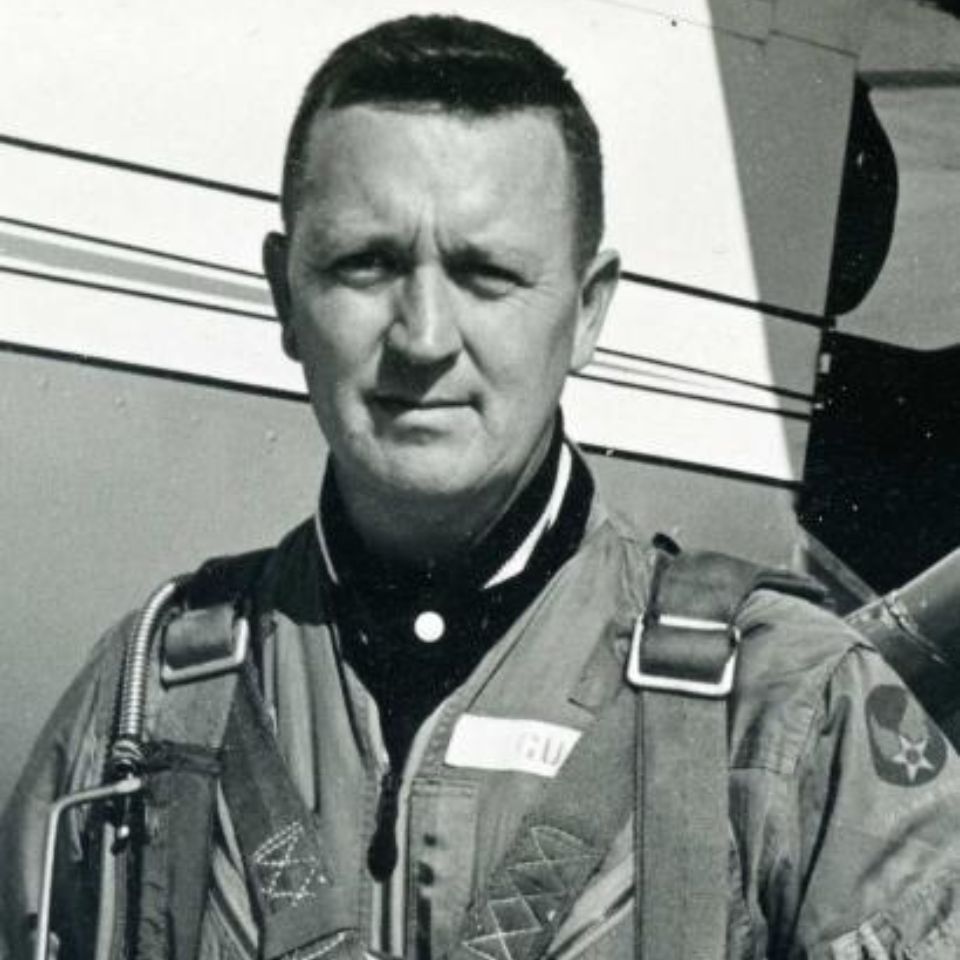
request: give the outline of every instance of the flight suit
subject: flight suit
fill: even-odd
[[[468,678],[422,726],[402,771],[388,771],[375,703],[339,655],[336,624],[325,604],[325,570],[312,523],[303,524],[278,548],[269,603],[260,624],[262,697],[293,789],[311,812],[321,855],[295,830],[278,830],[250,856],[241,851],[229,803],[220,791],[209,888],[199,950],[202,960],[255,957],[262,939],[253,902],[281,898],[320,908],[326,883],[336,882],[362,940],[373,950],[423,960],[442,956],[464,940],[463,912],[486,886],[525,816],[537,808],[578,743],[585,743],[605,706],[624,692],[623,663],[649,584],[649,542],[595,504],[582,546]],[[742,636],[735,688],[729,703],[730,787],[729,957],[736,958],[952,958],[960,954],[960,761],[875,649],[830,614],[797,599],[761,589],[748,601],[737,620]],[[52,796],[99,781],[105,750],[104,702],[111,697],[123,625],[103,641],[45,729],[5,815],[0,833],[2,931],[0,957],[28,956],[27,914],[35,909],[41,819]],[[634,955],[632,823],[626,821],[555,936],[549,954],[563,960],[626,960]],[[57,901],[63,942],[77,943],[95,896],[85,816],[72,816],[65,825]],[[537,923],[535,906],[520,889],[500,902],[503,924],[496,935],[468,945],[479,958],[521,960],[523,935]],[[386,883],[375,883],[365,865],[367,847],[382,811],[382,791],[395,783],[399,863]],[[580,839],[569,829],[545,823],[528,866],[543,884],[563,883],[564,863],[576,856]],[[604,804],[604,784],[620,757],[595,776],[596,804]],[[622,731],[629,751],[634,731]]]

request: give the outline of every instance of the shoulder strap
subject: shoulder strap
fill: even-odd
[[[218,780],[221,776],[221,754],[240,669],[249,655],[255,591],[272,551],[260,552],[210,561],[181,583],[168,609],[160,618],[158,649],[150,671],[156,671],[148,683],[151,721],[145,768],[148,784],[146,808],[149,835],[133,846],[126,866],[133,895],[125,912],[126,938],[138,960],[195,960],[207,895]]]
[[[767,570],[746,561],[716,553],[682,553],[661,538],[652,555],[652,580],[646,608],[636,622],[628,666],[628,681],[636,687],[637,802],[636,835],[637,944],[641,960],[718,960],[726,955],[729,866],[727,699],[733,684],[739,638],[735,622],[739,610],[755,588],[766,587],[822,600],[824,591],[812,581],[782,570]]]
[[[272,724],[262,700],[254,661],[260,651],[249,640],[250,627],[269,606],[281,548],[276,552],[267,551],[208,562],[192,577],[181,595],[182,609],[164,631],[161,676],[164,684],[155,725],[156,746],[152,790],[159,800],[153,813],[158,835],[142,851],[138,958],[194,960],[209,886],[209,866],[219,782],[244,864],[261,939],[260,954],[267,960],[305,952],[350,960],[360,957],[359,939],[352,927],[352,913],[326,863],[311,814],[302,803],[277,750]]]
[[[268,549],[231,557],[209,560],[186,580],[178,593],[180,608],[177,616],[167,623],[160,652],[161,678],[165,687],[175,687],[217,675],[237,671],[245,660],[249,649],[251,624],[255,616],[255,586],[265,571],[273,551]]]

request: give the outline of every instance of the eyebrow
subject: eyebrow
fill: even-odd
[[[399,239],[391,229],[385,228],[363,212],[352,215],[340,213],[334,218],[319,215],[311,218],[303,227],[301,235],[307,255],[330,252],[336,254],[343,251],[380,249],[406,257],[411,255],[411,242],[416,239]],[[487,264],[498,265],[523,271],[534,269],[540,261],[539,250],[517,244],[507,237],[498,238],[494,233],[476,240],[469,237],[455,238],[442,252],[443,258],[457,265],[472,261]]]
[[[335,224],[330,221],[313,221],[302,233],[301,237],[307,251],[350,249],[367,249],[376,248],[400,251],[405,250],[408,245],[398,243],[397,238],[389,232],[380,230],[371,232],[360,225],[353,226],[339,221]]]
[[[500,264],[521,268],[525,266],[531,266],[536,252],[520,248],[506,242],[501,244],[494,240],[490,245],[481,245],[468,240],[455,244],[448,254],[449,258],[455,262],[478,261],[483,263]]]

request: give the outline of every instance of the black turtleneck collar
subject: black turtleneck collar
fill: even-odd
[[[481,658],[537,596],[556,571],[577,548],[583,536],[593,492],[593,481],[578,454],[564,441],[559,417],[549,450],[536,474],[489,533],[457,561],[425,571],[390,564],[368,551],[350,523],[332,472],[327,472],[321,496],[321,536],[333,583],[332,594],[343,653],[377,701],[386,745],[394,768],[401,767],[418,726],[448,694],[465,680]],[[516,573],[504,579],[496,575],[526,542],[539,522],[545,527]],[[552,524],[542,523],[549,506],[556,509]]]
[[[367,548],[349,520],[334,472],[328,468],[321,495],[321,516],[325,538],[336,579],[369,597],[392,606],[396,601],[408,604],[412,594],[444,592],[451,587],[459,593],[466,589],[477,589],[490,580],[502,565],[521,544],[547,505],[556,479],[562,445],[562,432],[556,428],[546,455],[537,472],[504,515],[480,541],[446,563],[426,568],[385,560]]]

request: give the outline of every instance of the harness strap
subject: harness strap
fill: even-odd
[[[218,782],[221,776],[221,747],[238,680],[236,672],[207,676],[204,683],[183,683],[163,689],[158,684],[152,692],[152,734],[145,761],[147,791],[144,798],[143,837],[131,845],[133,889],[140,889],[131,906],[136,948],[131,955],[140,960],[194,960],[198,952],[202,918],[206,908]],[[220,623],[227,636],[231,633],[233,607],[223,607],[223,616],[211,616],[209,625]],[[211,631],[211,651],[218,647],[217,631]]]
[[[268,557],[268,550],[236,558],[208,562],[177,591],[176,604],[161,618],[159,650],[160,670],[150,669],[147,705],[150,738],[145,757],[146,791],[139,804],[141,815],[130,819],[139,835],[128,846],[122,866],[126,879],[115,892],[127,901],[121,912],[121,955],[144,960],[196,960],[207,901],[218,783],[221,776],[221,750],[237,684],[237,664],[228,662],[239,638],[245,645],[252,615],[250,592]],[[125,898],[128,884],[133,895]]]
[[[257,684],[255,664],[260,654],[249,629],[267,609],[277,572],[279,549],[208,561],[177,593],[179,609],[169,611],[161,622],[159,684],[151,671],[149,702],[151,740],[146,759],[147,791],[141,836],[130,845],[131,909],[126,923],[124,953],[140,960],[196,960],[207,901],[218,786],[222,790],[242,857],[261,934],[260,956],[266,959],[328,956],[344,960],[361,960],[363,953],[349,911],[324,862],[316,825],[292,783],[281,758]]]
[[[251,669],[247,667],[240,681],[225,734],[222,787],[244,863],[262,937],[261,956],[270,960],[309,946],[312,950],[326,944],[332,949],[356,938],[353,914],[330,870],[319,841],[317,824],[303,803],[282,760]]]
[[[129,953],[138,960],[194,960],[198,953],[202,917],[206,906],[218,769],[215,752],[205,748],[159,743],[151,749],[146,762],[149,794],[145,800],[145,835],[132,845],[134,890],[139,888],[140,894],[130,905],[130,916],[135,922],[135,948]]]
[[[652,589],[635,633],[628,672],[641,694],[622,683],[576,747],[537,807],[525,818],[510,848],[469,910],[451,960],[534,960],[543,954],[632,811],[637,810],[637,873],[639,939],[643,960],[706,959],[724,955],[728,885],[727,760],[725,701],[689,691],[721,685],[732,651],[730,625],[744,598],[759,584],[802,593],[794,579],[778,580],[748,564],[716,555],[684,555],[672,561],[661,551],[656,554]],[[218,774],[243,859],[262,936],[261,955],[267,960],[284,956],[353,958],[363,954],[352,914],[326,864],[313,817],[290,782],[249,661],[238,679],[236,671],[173,686],[162,692],[156,729],[163,739],[152,758],[151,796],[165,820],[142,850],[141,957],[167,957],[162,943],[174,944],[176,960],[194,960],[209,881],[209,848]],[[229,629],[231,618],[214,611],[201,623],[218,635]],[[224,656],[223,636],[209,645],[212,658]],[[193,645],[189,657],[191,667],[202,661]],[[595,802],[602,773],[603,803]],[[624,734],[636,724],[637,742]]]
[[[647,608],[637,620],[627,677],[638,689],[636,701],[636,849],[637,941],[641,960],[721,960],[726,954],[731,829],[728,810],[729,779],[727,697],[731,691],[739,638],[734,622],[741,606],[754,590],[764,586],[821,600],[824,592],[813,582],[784,571],[767,570],[729,556],[707,553],[674,554],[659,548],[653,554],[653,573]]]

